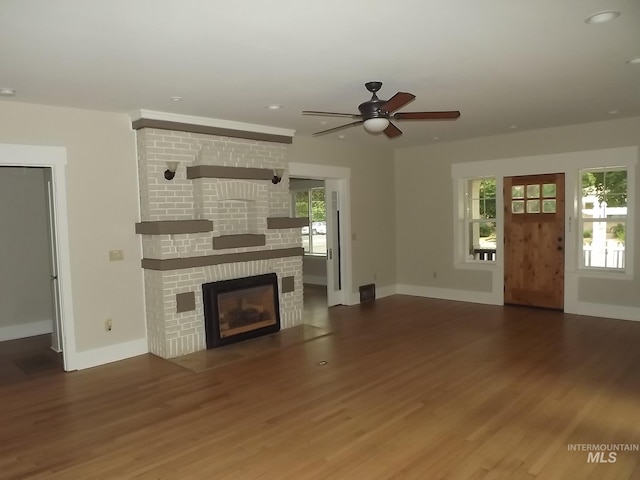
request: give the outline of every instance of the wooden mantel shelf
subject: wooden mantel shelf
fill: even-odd
[[[280,229],[297,228],[301,228],[309,225],[309,217],[298,217],[294,218],[290,217],[267,217],[267,229]]]
[[[269,169],[260,168],[205,165],[199,165],[195,166],[190,166],[186,168],[187,175],[187,179],[212,178],[236,179],[257,180],[272,180],[274,175],[274,171]]]
[[[239,253],[220,254],[192,257],[161,259],[157,259],[143,258],[141,264],[143,269],[163,271],[202,267],[231,263],[235,263],[301,256],[305,255],[303,247],[293,247],[289,248],[266,250],[254,251]]]
[[[144,221],[135,224],[135,230],[137,234],[148,235],[183,234],[209,232],[213,230],[213,222],[209,220],[197,220],[180,220],[158,221]]]

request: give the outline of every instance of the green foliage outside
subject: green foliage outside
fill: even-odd
[[[619,223],[612,228],[612,233],[614,234],[615,238],[624,243],[625,241],[625,227],[624,225]]]
[[[308,191],[296,192],[296,201],[295,205],[296,211],[296,217],[310,217],[310,221],[313,222],[326,221],[326,209],[324,188],[315,188]],[[309,210],[309,196],[311,199],[311,213]]]
[[[620,170],[618,171],[591,171],[582,174],[582,187],[584,196],[591,195],[595,195],[599,202],[606,201],[608,207],[623,207],[627,206],[627,170]]]
[[[482,218],[496,218],[496,181],[493,179],[485,179],[480,182],[479,197],[481,199],[480,206],[480,214]],[[482,234],[482,226],[487,224],[481,224],[481,236],[486,236]]]
[[[491,223],[480,223],[479,228],[479,236],[482,237],[489,237],[490,235],[494,234],[495,230],[495,225]]]

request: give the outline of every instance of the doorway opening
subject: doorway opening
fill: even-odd
[[[52,209],[52,168],[25,166],[1,166],[0,171],[0,217],[3,227],[0,231],[0,263],[3,267],[0,271],[0,288],[3,293],[3,300],[0,304],[0,357],[6,377],[16,379],[63,369],[59,319],[59,292],[57,282],[57,257],[55,244],[54,215]]]
[[[307,164],[291,163],[289,172],[292,216],[309,218],[309,224],[301,228],[301,238],[305,253],[303,260],[305,312],[326,312],[327,307],[352,304],[349,286],[350,282],[350,237],[344,233],[350,231],[348,186],[350,170],[346,168]]]
[[[0,204],[0,219],[3,223],[0,243],[3,267],[0,277],[3,299],[0,309],[0,362],[16,364],[17,369],[11,368],[7,376],[10,382],[19,379],[21,370],[27,377],[45,371],[76,370],[70,275],[70,262],[66,196],[66,148],[60,147],[0,144],[0,194],[3,198]]]

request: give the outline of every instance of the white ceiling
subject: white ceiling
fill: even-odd
[[[404,121],[396,124],[405,134],[397,139],[367,135],[360,126],[342,130],[346,141],[397,147],[481,136],[517,131],[640,115],[640,64],[625,63],[640,54],[640,0],[323,0],[319,1],[289,0],[1,0],[0,5],[0,87],[16,88],[17,96],[0,100],[37,103],[128,113],[145,109],[295,129],[300,136],[347,123],[349,119],[301,116],[302,109],[357,113],[357,105],[371,97],[362,84],[373,79],[384,82],[379,98],[389,98],[397,91],[413,92],[418,98],[400,111],[461,110],[462,116],[456,121]],[[590,14],[609,9],[622,11],[622,15],[609,23],[588,26],[584,21]],[[282,110],[266,110],[268,104],[281,104]],[[183,96],[182,102],[170,101],[171,96]]]

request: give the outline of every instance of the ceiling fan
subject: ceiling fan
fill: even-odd
[[[304,115],[330,116],[360,119],[351,123],[314,133],[314,136],[322,135],[355,125],[363,124],[364,129],[370,133],[378,133],[383,132],[387,137],[392,138],[402,135],[402,131],[393,124],[389,119],[402,120],[451,120],[460,117],[460,111],[418,112],[406,112],[392,113],[415,99],[415,95],[404,92],[398,92],[388,100],[380,100],[375,93],[380,90],[383,82],[367,82],[364,87],[373,94],[371,100],[364,102],[358,106],[360,114],[314,111],[302,111]]]

